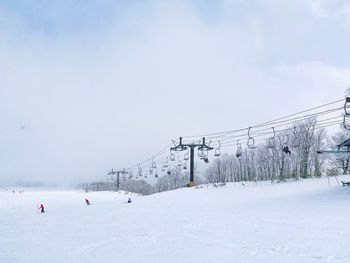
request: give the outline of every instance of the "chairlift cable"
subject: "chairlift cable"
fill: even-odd
[[[314,129],[324,128],[338,124],[340,124],[343,122],[338,120],[336,121],[332,121],[319,124],[316,124]],[[237,137],[233,138],[230,138],[233,140],[229,141],[224,142],[226,143],[222,143],[220,144],[226,146],[236,141]],[[278,134],[289,131],[291,131],[294,129],[288,128],[287,129],[281,130],[276,131],[276,134]],[[262,133],[258,135],[255,135],[255,137],[260,137],[262,136],[272,134],[270,133]],[[238,139],[241,141],[246,141],[250,138],[245,135],[245,136],[246,137]],[[256,139],[255,142],[266,140],[269,138],[267,137],[266,139],[266,137],[262,139]],[[300,133],[299,131],[298,133]]]
[[[332,113],[334,113],[343,109],[344,108],[340,107],[338,108],[330,109],[325,111],[311,114],[297,117],[290,119],[278,122],[270,122],[271,126],[278,127],[280,127],[275,124],[277,124],[284,123],[279,126],[281,126],[297,122],[300,122],[304,120],[311,119],[312,117],[316,117]],[[228,133],[224,135],[212,137],[208,137],[208,139],[214,139],[223,138],[223,136],[230,136],[233,132],[232,133]],[[248,130],[250,128],[247,128],[243,129],[238,130],[240,131]],[[264,128],[263,130],[268,130],[271,128],[269,126],[268,128]],[[254,135],[254,131],[250,134]],[[265,125],[263,126],[259,126],[262,127],[267,126]],[[255,126],[251,126],[252,129]],[[261,131],[263,131],[262,130],[258,130]]]
[[[291,117],[295,116],[318,109],[334,104],[344,101],[344,99],[341,99],[334,101],[318,106],[292,114],[274,119],[270,121],[258,124],[252,126],[250,127],[254,128],[262,127],[270,125],[275,122],[278,121]],[[244,129],[239,129],[226,131],[220,132],[203,134],[188,136],[183,136],[183,138],[191,138],[204,137],[208,137],[218,135],[222,135],[224,134],[237,132],[246,130],[249,128],[242,128]]]
[[[315,126],[314,130],[316,130],[333,126],[337,125],[341,125],[342,123],[342,121],[335,121],[323,125],[317,126]],[[228,142],[224,143],[226,144],[221,144],[221,147],[224,148],[229,147],[236,146],[236,145],[235,141],[232,141]],[[257,139],[256,138],[255,142],[260,142],[265,141],[269,138],[267,137],[263,137],[265,138]],[[247,137],[247,138],[240,139],[240,142],[248,142],[246,141],[250,138]],[[280,132],[282,131],[276,131],[276,133]]]
[[[313,117],[316,117],[316,115],[314,116],[307,116],[302,119],[297,120],[293,120],[287,123],[285,123],[278,125],[272,126],[276,128],[289,125],[289,124],[293,124],[307,120]],[[240,135],[233,135],[235,136],[230,135],[226,135],[225,137],[222,136],[220,137],[221,141],[224,141],[233,137],[237,137]],[[262,131],[267,131],[271,129],[271,127],[267,127],[269,128],[266,128],[251,132],[251,135],[253,135],[257,134]],[[323,112],[323,113],[318,115],[318,116],[325,115],[329,113],[333,113],[333,111],[329,112]],[[333,116],[335,117],[330,117],[333,118],[344,118],[341,116]],[[211,137],[210,139],[212,139]]]
[[[224,144],[233,140],[237,140],[239,138],[246,138],[248,134],[244,133],[244,135],[242,132],[242,134],[231,136],[220,140]],[[259,137],[265,135],[271,134],[271,131],[267,131],[267,130],[271,130],[271,126],[270,128],[266,129],[259,130],[255,132],[251,132],[250,134],[255,137]],[[338,117],[333,117],[321,120],[316,122],[315,126],[319,125],[324,124],[331,120],[341,121],[342,117],[340,116],[336,116]],[[295,128],[294,127],[286,128],[281,130],[277,130],[276,128],[280,127],[284,127],[287,125],[279,125],[274,127],[276,130],[275,133],[279,133],[287,131],[291,131]],[[266,131],[268,132],[263,132]]]
[[[282,117],[274,119],[270,121],[250,126],[252,128],[261,128],[269,125],[272,126],[272,124],[275,128],[285,126],[293,122],[301,121],[315,117],[333,113],[343,108],[344,107],[329,109],[324,111],[313,113],[308,114],[303,116],[298,116],[298,115],[312,111],[334,104],[341,102],[344,99],[334,101],[315,107]],[[222,142],[222,146],[225,147],[230,143],[230,140],[236,139],[239,137],[247,136],[245,135],[240,135],[232,136],[232,134],[242,131],[246,131],[250,128],[242,128],[244,129],[239,129],[227,131],[212,133],[198,135],[192,136],[184,136],[185,139],[203,137],[208,137],[208,139],[213,139],[220,138]],[[169,149],[173,143],[171,143],[152,156],[127,168],[128,170],[132,170],[136,167],[141,166],[143,167],[147,165],[146,163],[152,160],[157,164],[162,161],[159,161],[160,157],[167,153]],[[262,131],[271,129],[271,127],[266,128],[258,130],[251,133],[251,136],[257,137],[262,135]],[[337,122],[329,125],[334,125],[340,123]],[[283,130],[280,130],[275,132],[278,133],[282,132]],[[260,139],[255,141],[260,141]],[[284,129],[289,130],[291,129]],[[267,140],[266,139],[261,140]]]

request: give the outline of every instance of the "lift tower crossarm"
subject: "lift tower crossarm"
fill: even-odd
[[[194,150],[197,146],[198,150],[200,150],[207,151],[215,149],[206,144],[204,136],[201,143],[183,143],[182,141],[182,137],[180,137],[179,140],[179,144],[175,145],[177,144],[173,141],[173,142],[175,146],[170,148],[171,151],[183,151],[188,149],[189,147],[190,151],[190,178],[189,185],[190,187],[194,186]]]
[[[115,187],[116,187],[116,191],[120,190],[119,189],[120,183],[120,174],[124,174],[122,175],[129,173],[124,169],[126,168],[114,171],[112,167],[112,170],[106,174],[109,175],[113,175],[117,174],[117,181]]]

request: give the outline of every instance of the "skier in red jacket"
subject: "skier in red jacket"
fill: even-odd
[[[44,206],[42,203],[39,208],[40,209],[42,209],[40,211],[41,213],[45,213]]]

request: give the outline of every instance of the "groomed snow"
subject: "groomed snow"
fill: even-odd
[[[133,203],[129,204],[125,203],[129,195],[109,192],[87,193],[76,191],[25,190],[23,194],[1,191],[0,196],[0,262],[40,263],[101,262],[145,263],[166,262],[199,262],[260,262],[350,262],[350,187],[340,187],[332,177],[330,189],[326,178],[276,184],[267,182],[246,184],[232,183],[222,187],[187,188],[143,197],[131,196]],[[36,204],[43,203],[48,211],[44,214],[37,214]],[[87,207],[84,198],[89,198],[92,205]]]

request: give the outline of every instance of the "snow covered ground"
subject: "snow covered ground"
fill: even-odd
[[[338,186],[335,180],[331,178],[331,185],[329,189],[327,178],[277,184],[271,184],[267,182],[246,184],[234,183],[221,187],[188,188],[142,197],[132,195],[133,204],[125,204],[129,194],[107,192],[87,193],[76,191],[25,190],[24,194],[0,191],[0,263],[23,262],[58,262],[62,263],[77,262],[145,262],[149,263],[160,262],[260,262],[350,262],[350,187]],[[36,204],[44,203],[48,213],[37,214]],[[85,197],[93,204],[89,207],[85,205]]]

